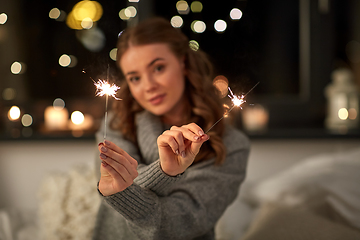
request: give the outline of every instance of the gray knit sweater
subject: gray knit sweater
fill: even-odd
[[[132,185],[123,191],[110,196],[104,197],[98,215],[93,240],[114,240],[122,239],[127,240],[138,239],[142,240],[169,239],[182,239],[186,240],[197,239],[214,239],[214,226],[229,204],[234,200],[238,193],[239,187],[245,177],[247,161],[249,150],[249,142],[247,137],[239,131],[231,127],[227,128],[224,138],[224,143],[227,149],[227,156],[225,162],[221,165],[214,165],[214,159],[202,162],[189,167],[181,176],[171,177],[162,172],[158,158],[157,137],[165,130],[159,118],[145,111],[137,115],[136,119],[138,147],[134,146],[131,142],[124,140],[121,134],[108,129],[107,139],[113,142],[125,150],[134,158],[139,161],[138,172],[139,174]],[[103,141],[103,134],[101,129],[97,135],[98,142]]]

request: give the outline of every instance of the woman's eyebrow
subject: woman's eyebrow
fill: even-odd
[[[164,60],[164,58],[159,58],[161,57],[157,58],[156,58],[150,62],[147,66],[149,68],[150,67],[156,62],[160,60]],[[127,73],[126,72],[125,76],[135,74],[138,72],[136,71],[131,71]]]

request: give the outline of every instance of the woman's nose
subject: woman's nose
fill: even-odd
[[[154,91],[152,90],[156,89],[157,85],[158,85],[155,79],[151,76],[147,76],[145,79],[144,83],[145,87],[144,87],[146,91]]]

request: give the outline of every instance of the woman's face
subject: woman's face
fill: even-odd
[[[137,46],[130,46],[125,52],[121,58],[120,62],[120,66],[128,84],[132,95],[139,104],[145,109],[156,115],[170,118],[180,120],[184,106],[183,96],[184,98],[185,80],[184,73],[185,69],[184,65],[184,61],[173,54],[167,44],[160,43],[158,44],[152,44]]]

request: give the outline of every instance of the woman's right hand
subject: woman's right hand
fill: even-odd
[[[113,143],[105,139],[104,143],[100,143],[98,147],[100,154],[100,158],[102,161],[101,165],[100,170],[101,175],[98,188],[101,193],[105,196],[108,196],[124,190],[132,184],[134,179],[138,176],[137,168],[138,162],[122,149]]]

